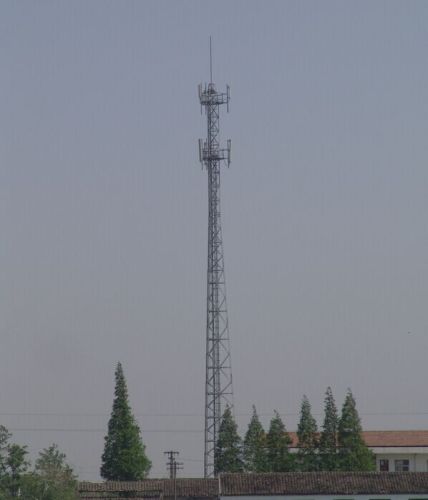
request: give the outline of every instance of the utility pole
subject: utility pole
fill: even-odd
[[[181,462],[177,462],[175,457],[179,455],[178,451],[169,450],[171,451],[165,451],[164,454],[168,456],[168,461],[166,464],[169,471],[170,478],[173,482],[174,500],[178,499],[177,498],[177,490],[176,486],[177,470],[183,469]]]
[[[168,461],[166,464],[169,471],[170,479],[174,479],[176,472],[176,461],[175,457],[179,455],[179,452],[170,450],[171,451],[165,451],[164,454],[168,456]]]
[[[212,54],[210,37],[210,84],[199,85],[198,90],[201,107],[205,108],[205,114],[207,118],[207,138],[199,141],[199,160],[208,173],[208,255],[207,278],[206,345],[205,409],[205,437],[204,460],[204,477],[212,477],[215,473],[215,451],[222,415],[227,406],[233,408],[233,394],[229,330],[226,297],[226,289],[221,222],[220,197],[220,168],[222,164],[230,165],[231,155],[231,141],[228,139],[226,148],[220,148],[220,106],[225,104],[229,111],[230,88],[226,85],[226,92],[218,92],[212,80]]]

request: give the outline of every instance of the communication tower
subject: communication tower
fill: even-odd
[[[226,92],[218,92],[212,78],[212,55],[210,38],[210,84],[199,85],[198,90],[201,109],[204,108],[207,119],[207,139],[199,139],[199,158],[202,166],[206,168],[208,175],[208,252],[207,285],[206,350],[205,413],[204,477],[212,477],[215,473],[215,451],[222,415],[227,406],[231,408],[233,403],[232,377],[226,292],[220,202],[220,174],[221,166],[225,164],[229,167],[231,159],[231,140],[227,141],[226,148],[221,148],[219,135],[220,129],[219,119],[220,115],[220,106],[226,105],[228,112],[230,96],[229,86],[226,86]]]

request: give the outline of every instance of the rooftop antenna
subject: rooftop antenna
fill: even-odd
[[[226,290],[221,223],[220,192],[220,173],[222,165],[229,166],[231,155],[231,143],[228,139],[225,149],[220,143],[220,106],[226,105],[227,109],[230,98],[229,86],[225,92],[218,92],[212,80],[212,41],[210,36],[210,84],[203,86],[199,85],[198,90],[201,107],[204,107],[207,120],[207,139],[199,139],[199,158],[202,165],[208,172],[208,247],[206,325],[206,367],[205,390],[205,432],[204,477],[212,477],[218,474],[215,452],[222,416],[227,407],[233,409],[233,397],[231,359],[229,340],[229,329],[226,296]]]

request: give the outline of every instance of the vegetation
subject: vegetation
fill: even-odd
[[[339,463],[337,449],[337,436],[339,421],[339,419],[335,402],[331,388],[329,386],[326,391],[324,403],[324,411],[325,413],[319,445],[320,465],[320,469],[326,471],[339,470]]]
[[[108,432],[105,438],[105,445],[102,457],[101,476],[107,480],[116,480],[131,481],[144,479],[148,474],[152,464],[145,454],[145,447],[142,441],[139,428],[132,413],[129,403],[127,387],[122,365],[118,362],[115,373],[115,396],[111,416],[108,425]]]
[[[256,473],[265,472],[267,469],[266,444],[266,435],[258,417],[255,406],[253,406],[253,413],[244,440],[243,451],[243,455],[245,467],[245,471]]]
[[[215,450],[215,473],[216,475],[223,472],[243,472],[244,468],[244,465],[242,457],[242,442],[237,431],[237,427],[230,408],[228,406],[223,415],[219,430],[219,434]]]
[[[329,386],[325,392],[323,429],[318,434],[316,421],[313,416],[308,398],[303,396],[297,433],[297,453],[290,453],[291,439],[279,414],[276,410],[266,433],[254,405],[251,418],[243,442],[240,436],[231,409],[227,407],[222,417],[215,452],[215,474],[245,472],[251,473],[299,471],[336,471],[370,471],[375,469],[374,455],[363,441],[362,428],[352,391],[347,392],[339,418],[332,391]],[[0,500],[8,500],[18,497],[28,500],[77,500],[77,477],[66,461],[66,457],[55,444],[41,451],[32,470],[27,459],[27,447],[11,442],[11,435],[5,427],[0,425]],[[131,481],[144,479],[148,475],[151,464],[145,453],[145,447],[141,439],[140,430],[130,409],[126,382],[121,364],[117,364],[115,375],[115,395],[102,458],[101,475],[105,480]]]
[[[339,422],[338,429],[339,465],[341,470],[348,471],[370,471],[375,469],[375,463],[373,454],[366,445],[362,437],[362,429],[360,419],[356,407],[356,403],[351,391],[348,390],[342,409],[341,417]]]
[[[280,417],[279,413],[275,409],[274,416],[270,423],[269,430],[266,437],[267,463],[267,470],[270,472],[283,472],[293,470],[293,458],[289,451],[289,446],[291,443],[291,438],[287,432],[284,424]]]
[[[343,405],[341,416],[339,418],[332,390],[328,387],[325,394],[324,405],[324,417],[321,432],[317,432],[317,423],[312,414],[310,402],[307,397],[303,396],[297,433],[297,453],[290,453],[291,439],[279,414],[275,411],[267,433],[264,430],[254,405],[250,422],[242,445],[231,410],[227,409],[223,417],[216,453],[216,474],[222,472],[240,472],[244,470],[249,473],[299,471],[333,471],[337,470],[350,471],[370,471],[375,469],[373,454],[364,443],[361,424],[352,393],[349,389]]]
[[[28,500],[74,500],[78,499],[76,477],[67,462],[65,454],[61,453],[56,445],[51,446],[40,453],[33,470],[29,470],[30,464],[28,460],[26,447],[10,442],[11,435],[4,426],[0,426],[0,500],[8,500],[18,497]]]
[[[311,471],[318,470],[319,464],[318,444],[317,425],[316,421],[312,415],[310,402],[306,396],[303,396],[301,408],[300,419],[297,430],[298,442],[298,452],[296,462],[297,466],[300,471]]]

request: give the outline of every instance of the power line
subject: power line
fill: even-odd
[[[45,417],[109,417],[110,413],[67,413],[45,412],[0,412],[0,416],[23,416],[36,417],[38,416]],[[359,412],[360,416],[417,416],[428,415],[428,410],[421,411],[393,411],[387,412],[383,411],[379,412]],[[204,414],[194,413],[136,413],[135,417],[165,417],[183,418],[186,417],[203,418]],[[301,414],[297,412],[279,412],[280,415],[285,416],[298,416]],[[235,413],[235,417],[251,417],[252,413]],[[258,413],[259,417],[266,417],[273,416],[273,412],[262,413]],[[325,413],[319,412],[317,413],[313,413],[314,416],[321,416]]]
[[[14,432],[103,432],[103,433],[107,432],[107,429],[93,428],[8,428],[9,431]],[[203,433],[203,429],[197,430],[181,429],[141,429],[141,432],[146,433]]]

